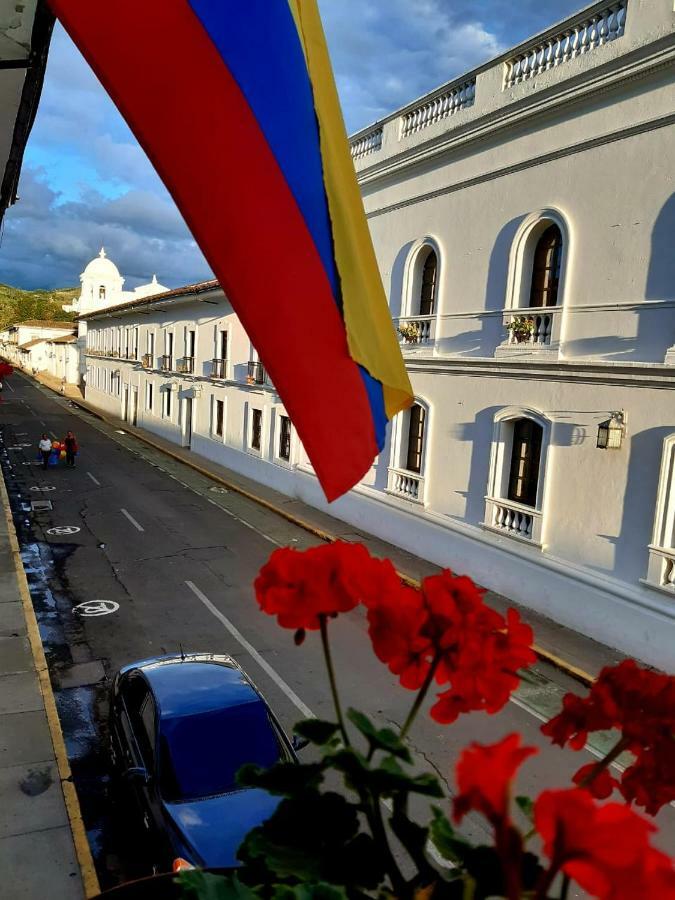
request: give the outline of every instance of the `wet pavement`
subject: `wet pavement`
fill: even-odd
[[[130,838],[123,811],[115,812],[107,749],[107,695],[111,678],[119,667],[137,659],[181,650],[229,653],[249,671],[288,731],[307,709],[320,716],[331,715],[319,644],[310,636],[301,648],[295,647],[291,636],[258,611],[251,590],[253,578],[276,545],[310,546],[318,539],[238,493],[217,490],[208,478],[21,378],[13,379],[15,392],[0,410],[0,426],[8,452],[0,456],[82,810],[101,883],[106,887],[146,870],[142,844]],[[458,751],[470,741],[491,742],[515,730],[542,750],[524,769],[518,793],[536,794],[544,787],[566,785],[572,773],[591,757],[553,748],[539,733],[540,721],[558,709],[565,690],[584,691],[580,686],[542,662],[533,669],[515,699],[498,716],[468,716],[446,730],[424,717],[411,735],[414,750],[452,789],[452,771]],[[333,648],[345,705],[359,707],[382,723],[404,721],[411,698],[372,655],[361,614],[355,612],[335,622]],[[75,432],[82,451],[74,472],[60,466],[43,472],[35,463],[36,444],[42,430],[62,436],[68,428]],[[664,845],[674,843],[675,811],[668,809],[659,817]],[[111,614],[88,616],[80,605],[92,602]],[[472,818],[467,829],[477,837],[485,834],[485,824]],[[34,500],[51,500],[52,509],[31,510]],[[610,736],[594,748],[601,753]]]

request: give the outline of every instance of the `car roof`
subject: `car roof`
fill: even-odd
[[[194,657],[185,659],[175,658],[152,661],[139,667],[150,686],[157,702],[160,719],[179,718],[254,703],[266,706],[265,701],[237,665],[233,662],[215,661],[211,659],[195,661]]]

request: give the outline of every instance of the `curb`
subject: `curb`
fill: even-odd
[[[326,542],[332,543],[340,539],[337,536],[318,527],[313,524],[240,486],[229,481],[216,474],[156,443],[152,439],[141,433],[137,426],[130,426],[136,430],[128,432],[129,434],[173,459],[185,465],[224,487],[245,497]],[[533,650],[539,659],[551,665],[562,673],[587,686],[591,686],[597,680],[591,674],[534,643]],[[106,416],[83,400],[67,398],[74,404],[112,426],[115,425]],[[397,573],[403,582],[413,587],[419,588],[421,582],[397,570]],[[38,379],[32,379],[57,394],[53,388]]]
[[[22,561],[8,494],[3,477],[0,477],[0,497],[7,522],[9,538],[32,655],[46,714],[66,808],[81,876],[85,897],[90,898],[100,895],[100,887],[85,829],[80,806],[73,780],[50,678],[49,671]]]

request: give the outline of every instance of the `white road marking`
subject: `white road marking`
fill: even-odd
[[[203,592],[192,581],[185,581],[187,586],[212,614],[213,614],[283,692],[302,714],[305,718],[316,718],[315,714],[298,696],[287,683],[276,671],[244,637],[223,613],[218,610]]]
[[[87,475],[97,486],[101,486],[101,484],[93,474],[87,471]]]
[[[136,520],[127,510],[122,508],[120,511],[134,526],[139,532],[144,532],[145,529],[139,524]]]
[[[75,534],[80,532],[80,527],[76,526],[56,526],[47,530],[47,534],[52,535],[59,536],[70,535]]]
[[[4,381],[4,385],[12,392],[15,392],[15,389],[10,385],[9,381]]]
[[[113,613],[119,609],[119,605],[116,601],[102,600],[86,601],[72,608],[72,612],[79,615],[87,617],[96,617]]]
[[[55,440],[56,438],[57,440],[57,436],[55,432],[53,431],[49,431],[49,432]]]

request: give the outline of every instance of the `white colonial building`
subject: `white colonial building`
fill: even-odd
[[[675,638],[675,17],[672,0],[621,0],[596,4],[352,137],[353,154],[382,275],[416,395],[416,405],[394,421],[387,446],[361,484],[329,508],[331,513],[434,562],[471,574],[479,582],[558,621],[661,667],[673,667]],[[243,474],[325,509],[326,503],[281,402],[217,282],[209,282],[128,301],[109,310],[82,311],[87,328],[87,400]],[[336,422],[336,441],[349,422]]]
[[[107,257],[105,248],[101,247],[98,257],[89,262],[80,276],[81,290],[79,298],[74,298],[72,303],[63,307],[65,311],[73,311],[79,314],[128,302],[168,290],[159,283],[155,274],[150,282],[138,286],[132,291],[123,291],[125,281],[114,262]]]
[[[0,355],[15,367],[33,373],[46,372],[56,378],[72,383],[78,383],[79,355],[77,349],[77,323],[39,320],[26,320],[15,324],[0,332]]]

